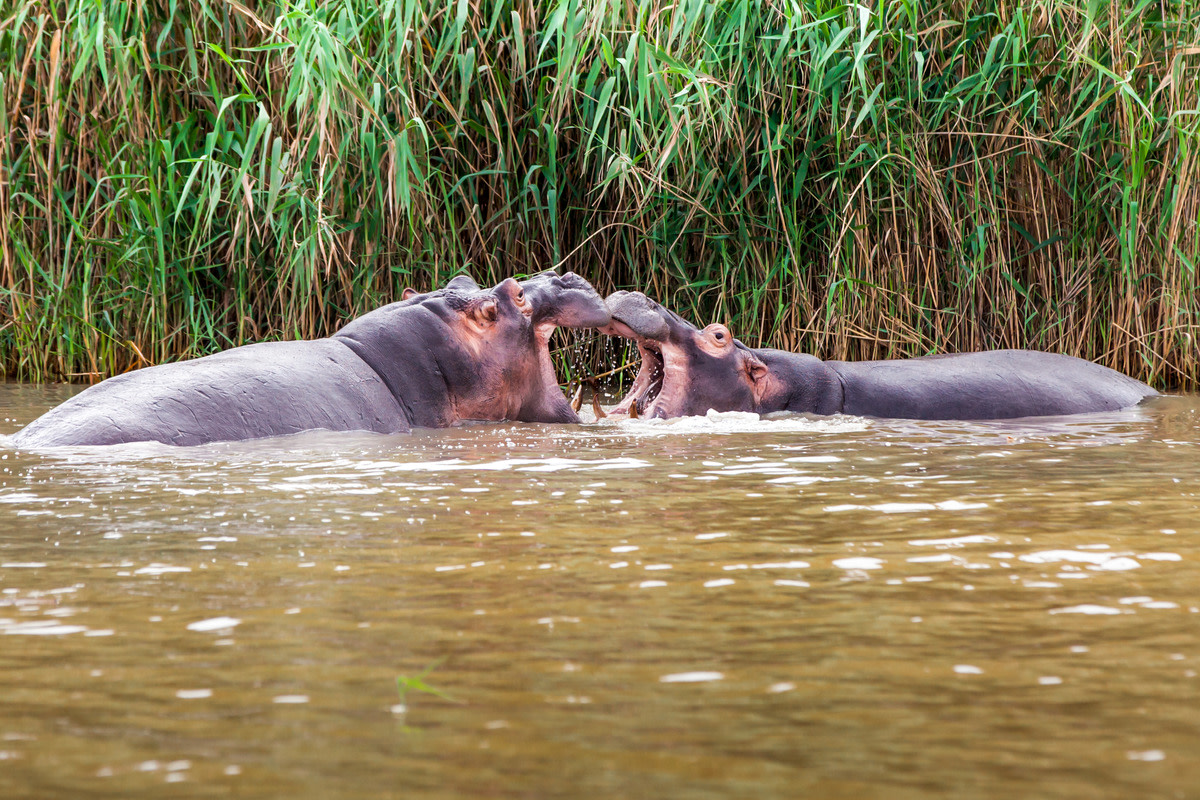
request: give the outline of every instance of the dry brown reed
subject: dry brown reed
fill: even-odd
[[[25,379],[86,379],[260,339],[323,336],[351,316],[395,298],[403,285],[431,286],[464,269],[485,280],[560,266],[586,274],[601,290],[638,287],[696,321],[725,320],[745,341],[841,358],[875,358],[1001,347],[1035,347],[1092,358],[1163,387],[1195,387],[1200,376],[1196,269],[1200,244],[1200,5],[1187,1],[1095,3],[901,0],[875,6],[826,2],[661,2],[348,0],[326,3],[213,0],[5,0],[0,6],[0,361],[7,376]]]

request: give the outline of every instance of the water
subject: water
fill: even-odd
[[[325,434],[187,449],[142,445],[35,455],[0,446],[0,789],[1,797],[713,797],[1191,797],[1200,783],[1199,402],[1167,397],[1135,412],[1025,423],[934,423],[720,417],[663,423],[641,421],[565,427],[506,424],[396,436]],[[10,432],[66,396],[70,389],[0,385],[0,433]],[[397,690],[400,676],[438,691]]]

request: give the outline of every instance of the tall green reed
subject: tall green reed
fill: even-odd
[[[843,358],[871,358],[997,347],[1038,347],[1089,357],[1164,386],[1194,387],[1200,377],[1196,268],[1200,257],[1200,3],[1190,0],[1096,3],[898,0],[873,6],[820,1],[532,2],[385,0],[246,2],[227,0],[1,0],[0,5],[0,360],[7,375],[25,379],[86,379],[260,339],[320,336],[411,285],[428,288],[465,269],[484,281],[556,266],[581,272],[602,290],[638,287],[696,321],[723,320],[745,341]]]

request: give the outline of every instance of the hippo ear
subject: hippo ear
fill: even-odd
[[[463,274],[455,277],[446,284],[446,288],[459,291],[478,291],[480,287],[469,275]]]
[[[769,368],[763,363],[756,359],[748,364],[747,371],[752,382],[756,385],[760,384],[767,376],[769,372]]]
[[[420,294],[414,289],[410,287],[406,287],[402,292],[401,299],[402,301],[406,301]]]
[[[753,356],[746,361],[746,372],[751,384],[751,389],[757,402],[761,404],[767,392],[768,386],[769,368],[758,358]]]
[[[470,306],[468,313],[475,322],[481,325],[489,325],[495,322],[498,317],[498,301],[494,298],[490,297]]]

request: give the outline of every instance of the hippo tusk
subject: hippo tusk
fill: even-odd
[[[582,406],[583,400],[583,385],[580,384],[570,402],[571,407],[574,412],[578,413]]]
[[[591,398],[592,408],[597,420],[603,419],[607,417],[607,415],[602,408],[597,395],[594,392]]]
[[[629,419],[639,419],[639,414],[636,400],[630,405],[629,412]]]

